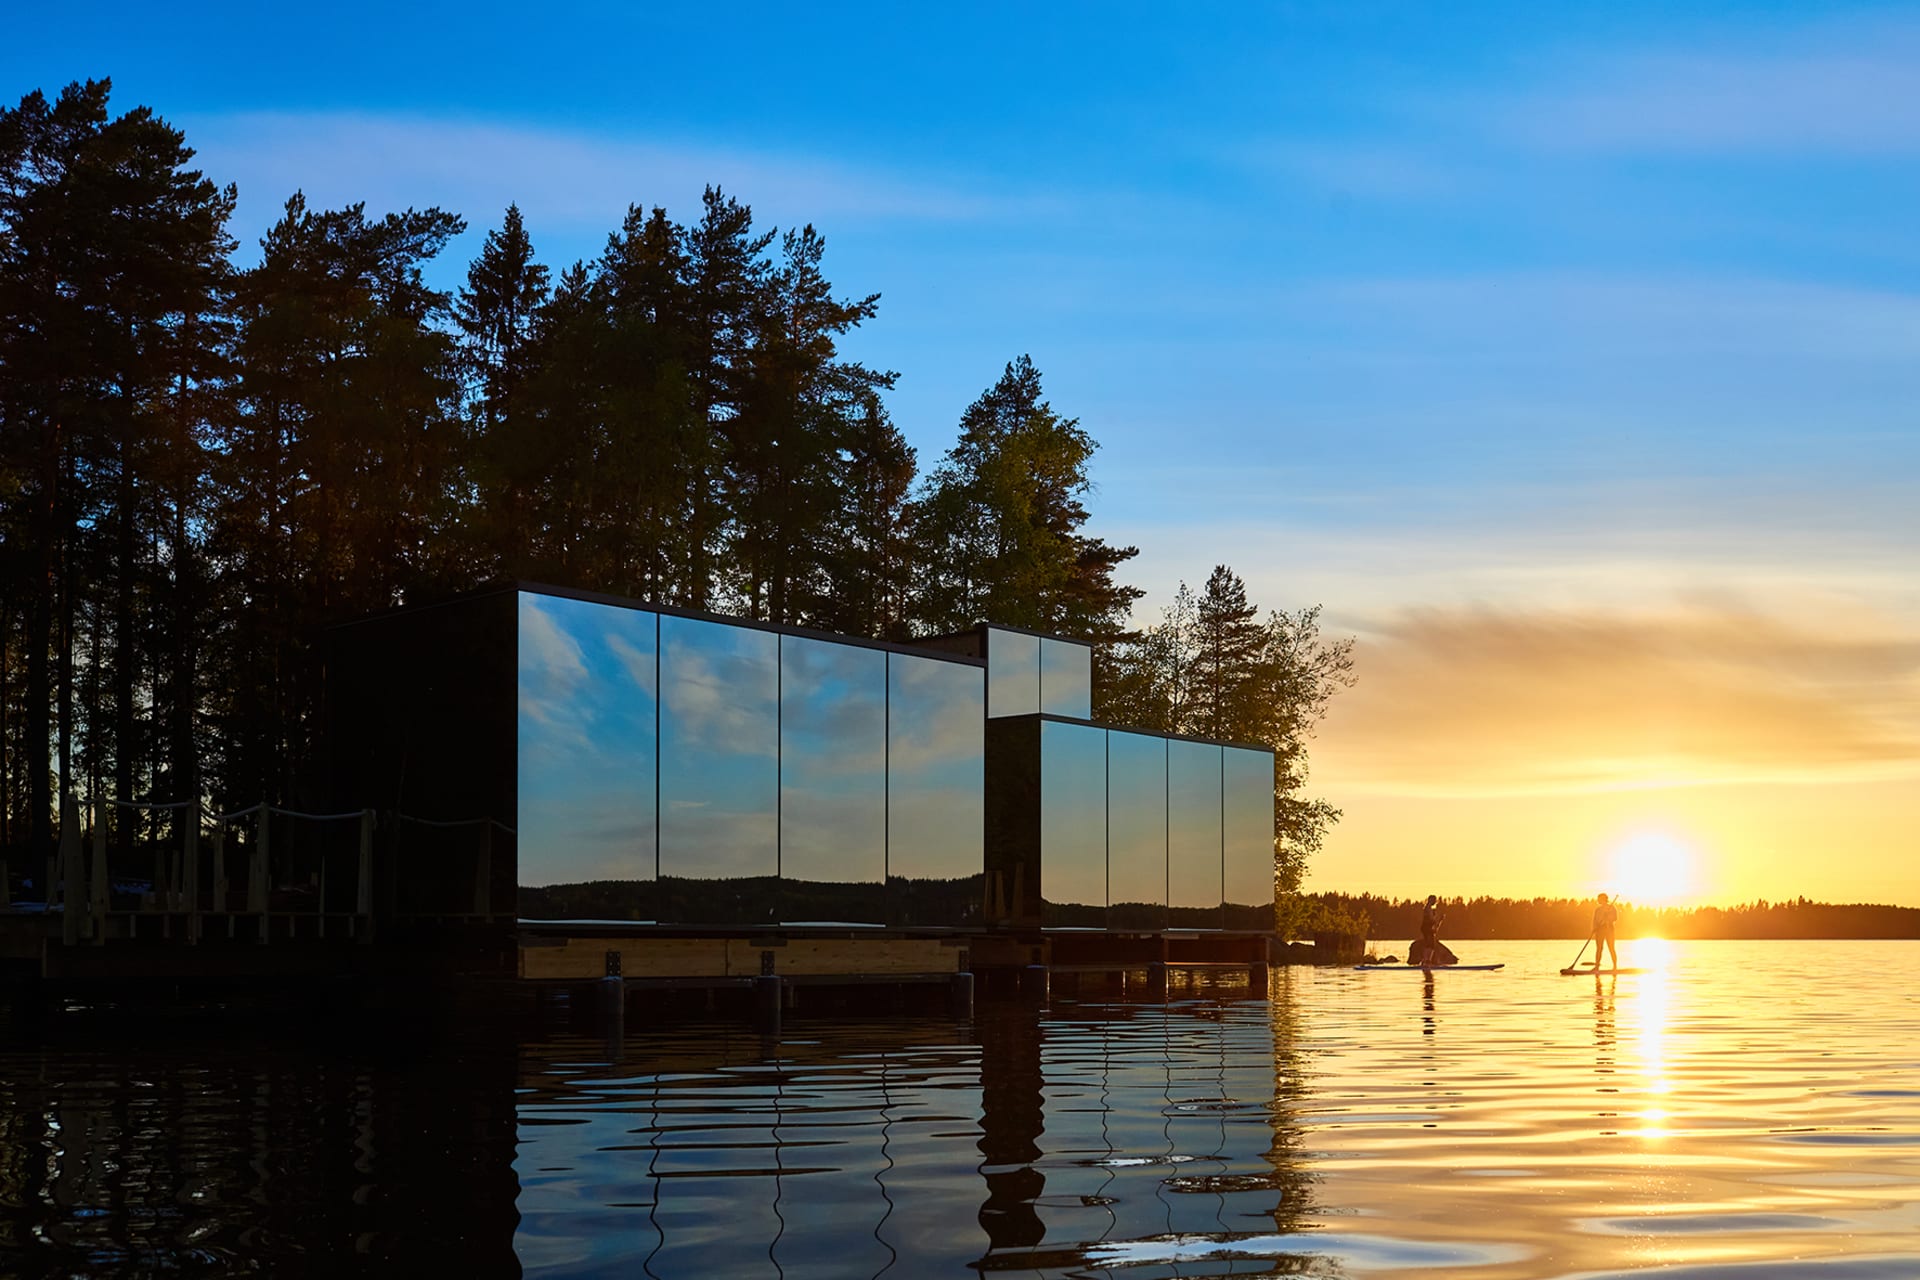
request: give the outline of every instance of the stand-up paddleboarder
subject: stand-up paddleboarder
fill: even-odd
[[[1443,917],[1438,908],[1437,895],[1429,895],[1423,910],[1420,925],[1421,968],[1430,970],[1438,948],[1438,933]]]
[[[1618,958],[1615,934],[1618,912],[1605,892],[1598,894],[1597,905],[1594,912],[1592,936],[1596,946],[1595,965],[1596,971],[1603,963],[1603,956],[1611,955],[1613,969],[1618,969]]]

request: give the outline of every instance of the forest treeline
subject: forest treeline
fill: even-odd
[[[1729,907],[1640,907],[1628,901],[1619,902],[1618,936],[1675,939],[1920,939],[1920,908],[1867,904],[1829,904],[1801,898],[1787,901],[1758,901]],[[1591,900],[1544,898],[1522,899],[1481,897],[1443,902],[1443,939],[1581,939],[1589,936],[1595,902]],[[1301,895],[1310,919],[1336,924],[1389,944],[1418,938],[1423,899],[1387,899],[1368,894],[1316,893]]]
[[[50,849],[61,798],[313,805],[326,626],[357,615],[517,578],[870,637],[907,638],[994,620],[1093,641],[1099,717],[1275,746],[1281,881],[1291,885],[1338,813],[1305,793],[1307,739],[1334,692],[1351,681],[1351,645],[1321,636],[1317,609],[1261,614],[1225,565],[1144,627],[1130,621],[1140,591],[1119,576],[1137,551],[1089,532],[1091,433],[1048,402],[1035,364],[1015,357],[959,417],[954,445],[924,471],[885,406],[896,375],[846,358],[841,340],[877,314],[878,296],[840,297],[824,272],[825,239],[813,228],[758,229],[749,206],[711,187],[687,220],[635,203],[596,257],[555,271],[542,262],[517,208],[507,208],[454,292],[430,288],[424,271],[466,224],[442,209],[313,208],[295,191],[245,267],[229,230],[238,192],[195,169],[185,135],[146,107],[113,115],[108,81],[86,81],[0,111],[0,856]]]

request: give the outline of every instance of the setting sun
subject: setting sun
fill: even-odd
[[[1611,847],[1606,859],[1606,880],[1610,892],[1630,902],[1651,906],[1676,904],[1694,895],[1699,890],[1698,851],[1686,841],[1667,832],[1640,832]]]

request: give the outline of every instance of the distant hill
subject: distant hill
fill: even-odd
[[[1642,908],[1624,900],[1620,901],[1619,937],[1653,936],[1672,939],[1920,939],[1920,908],[1873,904],[1828,904],[1802,898],[1777,902],[1762,900],[1730,907]],[[1592,899],[1479,897],[1446,901],[1443,936],[1455,939],[1514,939],[1585,938],[1589,932],[1593,908]],[[1333,916],[1365,915],[1370,938],[1394,941],[1416,937],[1423,899],[1390,899],[1369,894],[1320,893],[1303,895],[1311,914],[1315,903]]]

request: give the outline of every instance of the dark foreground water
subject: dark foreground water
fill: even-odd
[[[353,1045],[281,1026],[255,1034],[202,1021],[142,1026],[131,1036],[100,1016],[63,1015],[0,1044],[0,1275],[319,1274],[626,1276],[1083,1276],[1348,1275],[1588,1278],[1656,1268],[1669,1280],[1920,1278],[1920,943],[1628,944],[1639,976],[1560,978],[1576,943],[1484,943],[1463,958],[1508,962],[1501,974],[1276,970],[1269,989],[1178,987],[1167,1004],[1058,990],[1049,1008],[984,1004],[970,1026],[939,1015],[792,1019],[777,1044],[730,1020],[630,1028],[621,1045],[570,1031],[452,1036],[399,1029]]]

